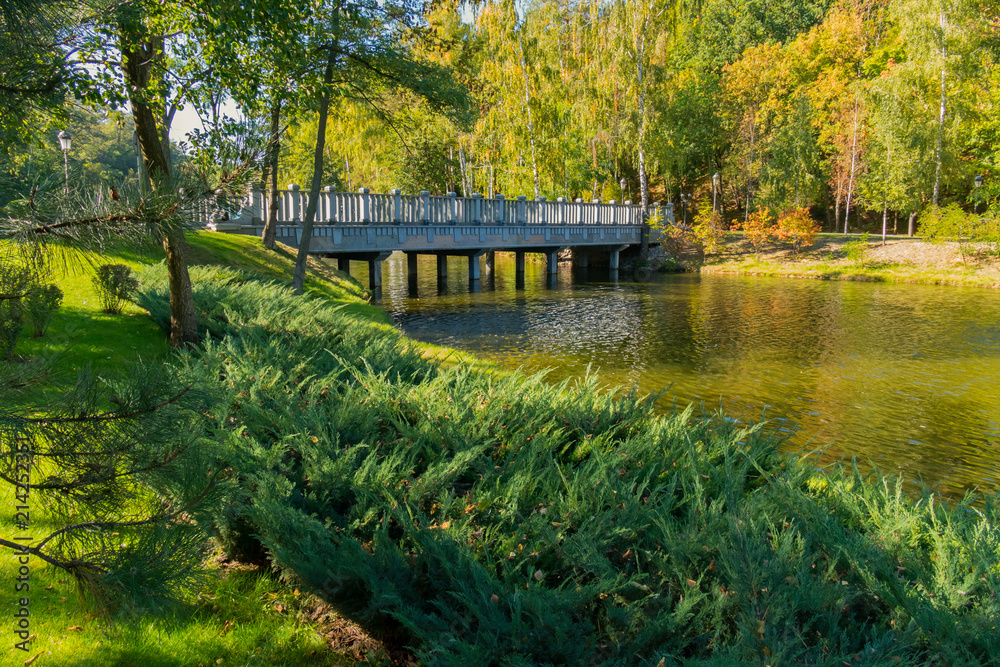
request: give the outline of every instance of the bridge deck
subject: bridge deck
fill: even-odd
[[[372,224],[368,225],[315,225],[309,252],[331,256],[399,251],[410,252],[452,254],[464,254],[468,251],[502,250],[536,252],[573,246],[606,246],[633,245],[641,242],[642,225],[408,225]],[[297,248],[301,239],[301,225],[279,225],[277,231],[278,241]],[[215,225],[218,230],[260,236],[263,230],[262,225],[228,225],[222,223]]]

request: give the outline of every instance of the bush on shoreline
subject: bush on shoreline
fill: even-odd
[[[910,500],[896,483],[843,465],[824,472],[779,453],[778,443],[756,427],[743,428],[690,413],[656,416],[644,398],[601,390],[593,379],[551,387],[540,375],[438,368],[422,358],[396,332],[361,322],[317,300],[293,298],[288,289],[227,270],[194,271],[200,318],[209,340],[183,360],[190,370],[229,394],[211,420],[242,488],[218,519],[220,534],[231,549],[259,543],[282,575],[308,586],[356,621],[403,631],[425,664],[659,664],[699,663],[842,664],[982,664],[999,660],[1000,513],[996,496],[948,503],[930,493]],[[145,273],[142,303],[161,321],[166,313],[164,275]]]

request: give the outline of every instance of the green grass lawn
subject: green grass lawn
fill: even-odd
[[[13,634],[0,647],[0,664],[20,665],[37,656],[32,665],[238,665],[330,665],[355,664],[351,657],[331,650],[298,610],[305,605],[305,597],[267,575],[249,571],[212,569],[199,590],[193,590],[173,608],[107,619],[83,599],[68,575],[36,560],[31,563],[30,600],[32,643],[29,653],[14,648]],[[104,314],[92,277],[97,264],[122,263],[134,268],[162,260],[158,252],[121,252],[98,257],[67,250],[53,257],[51,280],[63,290],[64,300],[44,337],[34,338],[27,326],[15,352],[29,363],[45,364],[50,370],[46,389],[33,387],[18,398],[29,411],[45,404],[47,396],[72,382],[78,370],[89,366],[96,375],[113,373],[136,359],[168,362],[171,353],[165,333],[146,312],[129,303],[120,315]],[[288,249],[267,252],[258,239],[203,232],[190,235],[191,264],[215,264],[232,266],[288,283],[295,258]],[[350,277],[315,260],[311,265],[306,288],[315,295],[344,304],[346,312],[388,327],[388,314],[366,302],[366,292]],[[2,597],[8,620],[18,604],[12,589],[19,565],[10,552],[0,548],[0,577],[8,594]],[[61,526],[41,507],[37,498],[30,502],[32,523],[28,533],[39,539]],[[13,491],[2,500],[6,526],[14,514]]]

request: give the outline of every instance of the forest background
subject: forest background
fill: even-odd
[[[462,112],[436,105],[389,77],[339,87],[332,99],[323,148],[322,182],[343,190],[448,192],[675,202],[689,197],[695,208],[711,210],[714,195],[728,222],[742,223],[760,206],[779,213],[806,206],[827,232],[882,227],[906,231],[926,206],[953,203],[982,213],[1000,197],[995,167],[1000,147],[999,3],[968,0],[707,0],[698,3],[670,0],[488,2],[471,5],[446,0],[428,4],[410,28],[415,56],[448,70],[471,94]],[[265,55],[261,85],[226,73],[226,58],[240,59],[217,48],[193,58],[175,46],[173,59],[205,62],[207,75],[174,85],[173,108],[196,108],[208,129],[174,148],[179,160],[209,134],[247,132],[246,124],[278,128],[278,183],[310,183],[317,141],[316,68]],[[3,147],[1,206],[44,181],[61,184],[63,157],[53,136],[58,128],[72,125],[76,139],[69,161],[74,178],[92,184],[136,177],[131,126],[112,109],[88,110],[82,102],[74,108],[38,120],[41,130]],[[246,35],[247,51],[285,48]],[[243,114],[237,123],[225,115],[234,105]]]

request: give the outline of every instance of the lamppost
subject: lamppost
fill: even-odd
[[[717,194],[721,187],[721,177],[719,173],[715,172],[712,177],[713,193],[713,218],[716,213],[717,209]]]
[[[623,176],[619,182],[621,190],[621,202],[624,203],[624,195],[625,189],[627,185],[627,181]]]
[[[683,193],[680,195],[682,203],[682,216],[683,224],[686,225],[686,210],[687,204],[691,201],[692,195]]]
[[[71,143],[72,139],[70,134],[64,130],[58,132],[57,136],[59,140],[61,149],[64,154],[64,193],[68,196],[68,153],[71,148]]]
[[[976,189],[976,197],[974,207],[974,214],[978,214],[978,201],[980,197],[979,193],[984,181],[983,176],[980,174],[975,177],[974,181]]]

